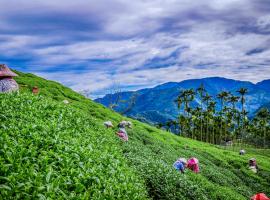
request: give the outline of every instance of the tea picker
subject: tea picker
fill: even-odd
[[[174,168],[182,173],[184,173],[185,169],[187,165],[187,160],[184,158],[179,158],[173,165]]]
[[[194,172],[197,173],[199,173],[200,169],[199,171],[199,162],[197,158],[193,157],[191,158],[187,161],[187,168],[188,168]]]
[[[118,137],[122,139],[124,141],[128,141],[128,135],[125,128],[127,128],[125,127],[131,128],[132,124],[131,122],[127,121],[122,121],[118,124],[118,128],[119,128],[117,133]]]
[[[270,200],[270,198],[269,198],[263,193],[259,193],[251,197],[251,200]]]
[[[243,155],[247,152],[243,149],[242,149],[239,151],[239,155]]]
[[[105,127],[108,128],[112,128],[113,126],[112,122],[110,121],[105,121],[104,124]]]
[[[258,164],[257,166],[256,159],[255,158],[251,158],[249,161],[249,169],[255,173],[257,173],[258,169]]]
[[[17,91],[19,90],[19,87],[17,83],[13,78],[13,77],[18,76],[17,74],[13,72],[4,64],[0,64],[0,93],[7,93]]]

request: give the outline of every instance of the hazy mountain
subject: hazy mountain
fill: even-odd
[[[248,89],[248,92],[246,96],[246,108],[249,113],[249,116],[253,116],[258,109],[265,105],[269,106],[270,100],[270,80],[266,80],[256,84],[251,83],[251,82],[235,80],[217,77],[210,77],[212,78],[196,79],[186,80],[178,83],[176,82],[170,82],[151,88],[139,90],[135,92],[124,92],[112,95],[106,95],[105,97],[94,100],[108,107],[112,101],[113,103],[119,95],[121,100],[119,104],[115,109],[119,112],[124,113],[129,116],[144,121],[155,123],[160,122],[164,122],[170,119],[174,119],[179,113],[175,100],[182,89],[197,88],[202,84],[211,96],[217,100],[217,109],[220,109],[220,104],[216,97],[221,91],[229,91],[236,95],[239,88],[243,87]],[[199,96],[196,96],[191,106],[194,107],[200,104],[200,100]],[[240,103],[238,103],[238,107],[240,108]]]

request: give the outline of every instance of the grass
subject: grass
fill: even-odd
[[[118,199],[204,199],[219,200],[246,199],[258,192],[263,192],[270,196],[270,157],[264,154],[270,150],[259,151],[252,149],[247,149],[247,154],[239,157],[238,152],[229,149],[222,149],[216,146],[173,135],[137,121],[133,120],[133,129],[129,130],[129,143],[124,143],[115,136],[116,129],[105,129],[102,124],[104,120],[111,120],[114,124],[126,118],[96,103],[55,82],[46,80],[33,75],[17,72],[20,76],[16,78],[21,87],[21,94],[0,95],[0,117],[1,121],[0,138],[0,196],[4,199]],[[179,156],[188,158],[194,156],[200,160],[201,174],[195,174],[188,170],[184,175],[175,171],[172,165]],[[260,168],[259,174],[254,174],[248,170],[247,162],[250,157],[256,157]],[[41,95],[35,96],[29,93],[33,86],[39,86]],[[63,104],[64,98],[72,102],[67,105]]]

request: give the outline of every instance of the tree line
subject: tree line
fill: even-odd
[[[221,91],[215,98],[207,92],[203,84],[202,84],[196,89],[188,89],[180,91],[180,92],[175,102],[181,112],[176,120],[171,120],[163,124],[160,123],[156,125],[160,128],[164,127],[168,130],[180,135],[194,139],[214,144],[222,144],[233,141],[242,144],[244,143],[254,145],[258,147],[270,147],[270,114],[268,109],[264,108],[260,109],[256,114],[254,118],[251,119],[247,117],[248,113],[246,109],[246,95],[249,91],[245,88],[240,88],[237,92],[238,95],[234,95],[232,92],[226,91]],[[195,99],[199,102],[197,106],[191,106]],[[220,104],[219,109],[217,106],[218,100]]]

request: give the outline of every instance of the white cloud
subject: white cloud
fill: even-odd
[[[77,90],[89,90],[93,93],[103,91],[112,86],[113,82],[116,80],[124,85],[136,88],[148,87],[169,81],[179,81],[189,78],[200,78],[210,76],[223,76],[229,78],[241,79],[256,82],[269,77],[269,45],[270,37],[268,33],[270,25],[269,15],[254,7],[254,1],[248,0],[209,0],[201,1],[179,0],[139,0],[135,1],[117,0],[110,1],[106,0],[46,1],[11,0],[4,3],[0,1],[0,7],[6,7],[0,14],[0,47],[1,55],[7,60],[28,58],[25,64],[28,70],[48,78],[59,81]],[[258,53],[247,55],[247,53],[255,49],[264,49]],[[91,63],[91,60],[109,60],[105,63]],[[77,74],[76,69],[84,68],[84,74]],[[60,65],[63,72],[52,72]],[[54,19],[50,18],[52,13],[56,14]],[[31,30],[38,24],[38,28]]]

